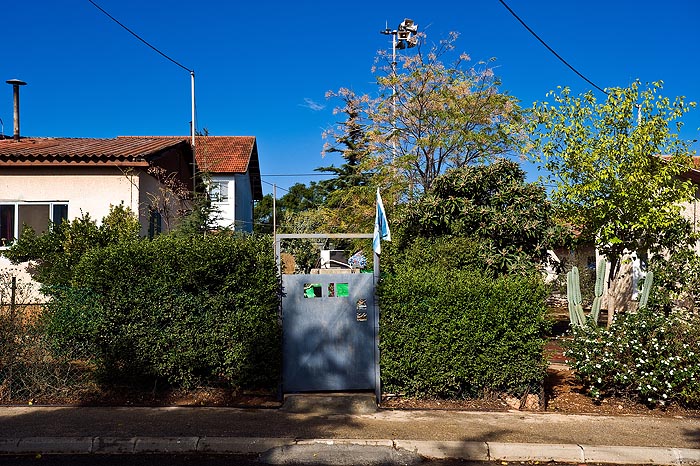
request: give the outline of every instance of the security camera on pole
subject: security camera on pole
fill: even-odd
[[[391,68],[394,75],[396,74],[396,48],[401,50],[414,47],[418,44],[418,40],[415,35],[418,29],[418,25],[414,23],[414,21],[406,17],[399,25],[397,29],[393,30],[387,27],[379,33],[392,36],[392,57]],[[394,97],[396,93],[396,88],[392,85],[392,115],[395,115],[395,101]],[[392,140],[392,157],[395,158],[396,154],[396,142]]]

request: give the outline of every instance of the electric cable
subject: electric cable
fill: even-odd
[[[276,186],[277,188],[282,190],[288,193],[289,193],[289,190],[276,185],[267,181],[261,179],[261,182],[267,184],[271,186]]]
[[[596,89],[605,94],[610,95],[608,92],[594,83],[575,68],[570,64],[554,50],[541,38],[507,5],[504,0],[498,0],[521,24],[543,45],[563,63],[569,68],[576,74]]]
[[[88,0],[89,2],[113,21],[131,34],[150,48],[162,56],[176,65],[189,72],[194,74],[194,71],[186,67],[180,63],[170,57],[152,45],[129,28],[123,24],[111,15],[96,3],[92,0]]]
[[[260,176],[271,177],[290,177],[311,176],[332,176],[332,174],[328,173],[321,173],[315,172],[317,173],[310,173],[288,174],[263,174]]]

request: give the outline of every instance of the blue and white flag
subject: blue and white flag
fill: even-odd
[[[391,235],[386,215],[380,194],[379,189],[377,188],[375,221],[373,239],[373,247],[374,251],[377,255],[381,254],[381,240],[391,241]]]

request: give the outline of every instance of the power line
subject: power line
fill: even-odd
[[[90,3],[112,20],[139,40],[156,52],[162,56],[176,65],[189,72],[194,74],[194,71],[186,67],[159,50],[126,26],[119,21],[111,15],[96,3],[92,0],[88,0]]]
[[[289,190],[276,185],[277,184],[271,183],[261,179],[261,182],[267,184],[271,186],[276,186],[276,188],[280,189],[289,193]]]
[[[311,176],[333,176],[333,174],[331,173],[301,173],[299,174],[263,174],[260,176],[271,177],[290,177]]]
[[[521,24],[540,42],[553,54],[563,63],[575,73],[584,80],[598,90],[606,95],[610,95],[607,91],[602,88],[598,86],[576,69],[555,51],[541,38],[507,5],[504,0],[498,0]]]

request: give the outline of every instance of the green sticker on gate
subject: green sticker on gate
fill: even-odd
[[[304,284],[304,298],[318,298],[322,297],[322,284],[312,284],[306,283],[308,284]]]
[[[336,286],[336,296],[339,297],[348,297],[349,295],[349,287],[348,283],[337,283]]]

